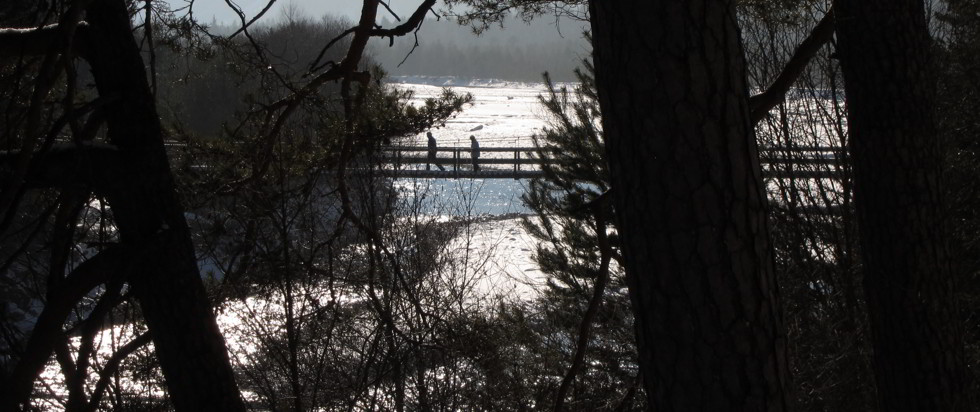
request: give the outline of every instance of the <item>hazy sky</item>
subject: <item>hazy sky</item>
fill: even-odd
[[[293,4],[308,15],[318,17],[328,14],[345,17],[355,20],[359,14],[362,1],[358,0],[279,0],[266,16],[274,18],[280,18],[282,8],[287,5]],[[229,23],[237,22],[238,18],[229,8],[224,0],[196,0],[194,6],[195,15],[201,22],[210,22],[213,16],[218,22]],[[404,19],[419,5],[419,0],[389,0],[389,6]],[[260,11],[267,4],[269,0],[232,0],[251,17]],[[172,5],[176,7],[186,4],[186,0],[169,0]],[[379,16],[389,15],[384,11],[379,9]]]
[[[263,18],[265,22],[272,23],[281,18],[285,7],[294,6],[304,15],[314,18],[318,18],[328,14],[347,18],[354,22],[359,16],[362,0],[278,0],[271,10]],[[534,21],[530,27],[519,21],[506,22],[504,30],[493,28],[483,36],[486,38],[509,37],[507,28],[516,28],[529,41],[562,41],[561,38],[569,36],[576,41],[581,37],[583,23],[568,21],[562,22],[561,33],[555,28],[554,18],[542,17]],[[237,16],[229,7],[224,0],[194,0],[194,15],[201,23],[210,23],[213,19],[222,24],[236,24],[240,21]],[[389,5],[403,20],[412,14],[420,3],[420,0],[389,0]],[[250,17],[254,16],[267,4],[269,0],[232,0]],[[395,21],[383,7],[379,12],[379,22],[384,19]],[[186,0],[168,0],[174,8],[186,6]],[[440,0],[435,7],[437,11],[445,7]],[[440,24],[448,24],[445,18]],[[466,41],[470,39],[454,39],[458,41]],[[429,18],[434,17],[430,13]]]
[[[420,51],[415,59],[424,58],[427,52],[437,55],[441,52],[488,53],[506,49],[516,53],[509,56],[500,55],[495,61],[512,71],[532,74],[536,80],[542,71],[548,71],[566,81],[571,79],[571,71],[590,50],[581,35],[587,23],[563,18],[557,29],[555,18],[546,16],[536,19],[529,25],[516,19],[506,21],[503,29],[495,26],[480,36],[473,35],[468,28],[459,26],[449,19],[433,20],[434,16],[430,13],[418,37]],[[271,10],[260,20],[260,24],[275,24],[283,18],[284,9],[292,7],[301,15],[316,20],[325,15],[345,18],[353,22],[359,17],[362,0],[278,0]],[[398,74],[426,74],[435,69],[420,67],[395,69],[404,57],[414,41],[413,35],[395,40],[397,47],[391,50],[386,39],[375,39],[372,43],[372,54],[376,54],[383,65]],[[214,21],[221,25],[232,26],[240,24],[240,20],[223,0],[194,0],[194,16],[200,22],[207,24]],[[466,63],[473,67],[473,56],[460,55],[459,59],[440,60],[436,63],[451,74],[466,75],[460,65]],[[390,7],[404,20],[416,10],[422,0],[389,0]],[[269,0],[232,0],[251,18],[260,12]],[[380,9],[378,21],[388,27],[397,24],[389,12]],[[174,9],[186,6],[188,0],[168,0]],[[562,54],[548,54],[550,61],[542,61],[543,51],[566,51]],[[434,8],[438,11],[445,7],[440,0]],[[501,72],[492,77],[506,76]],[[425,62],[415,61],[416,66]]]

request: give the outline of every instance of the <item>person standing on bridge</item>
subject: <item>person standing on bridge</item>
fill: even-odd
[[[445,171],[445,169],[437,160],[437,143],[434,137],[431,132],[427,132],[428,140],[428,160],[426,170],[430,170],[430,166],[433,162],[441,171]]]
[[[470,137],[471,143],[471,152],[473,168],[474,171],[477,172],[479,171],[479,165],[478,160],[480,156],[480,148],[479,144],[476,139],[472,134]]]

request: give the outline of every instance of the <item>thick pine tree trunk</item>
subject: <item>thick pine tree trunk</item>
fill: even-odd
[[[921,0],[840,0],[836,2],[838,47],[845,83],[855,187],[855,201],[862,245],[865,287],[873,336],[874,362],[880,406],[885,411],[944,411],[967,410],[959,401],[966,382],[960,328],[955,321],[951,270],[942,218],[941,155],[934,116],[935,82],[931,56],[931,41]]]
[[[107,197],[123,242],[130,245],[141,254],[139,267],[134,269],[129,279],[148,325],[174,407],[181,411],[231,411],[244,409],[234,378],[224,343],[197,269],[196,260],[182,208],[177,199],[173,180],[163,144],[161,127],[146,77],[146,72],[131,27],[124,0],[97,0],[88,8],[86,18],[91,28],[89,60],[100,96],[108,100],[106,111],[108,140],[122,152],[124,164]]]
[[[765,201],[756,146],[750,119],[742,50],[732,2],[719,0],[591,1],[595,67],[615,203],[637,331],[641,371],[653,411],[786,411],[784,387],[788,378],[784,335],[781,328],[776,281],[766,219]]]

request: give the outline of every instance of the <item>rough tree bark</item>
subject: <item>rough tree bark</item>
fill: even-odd
[[[183,209],[178,200],[163,143],[162,130],[137,44],[133,36],[125,0],[101,0],[92,2],[86,12],[90,49],[89,58],[99,95],[112,99],[105,109],[108,139],[120,150],[123,171],[114,180],[114,186],[106,195],[112,208],[122,241],[138,250],[149,249],[138,260],[140,265],[129,279],[148,325],[174,408],[178,410],[244,410],[224,344],[200,277]]]
[[[660,411],[786,411],[785,385],[788,375],[785,350],[757,149],[750,120],[743,54],[732,2],[719,0],[613,1],[591,1],[590,5],[596,76],[613,191],[637,331],[641,371],[652,409]]]
[[[855,200],[863,254],[865,291],[870,315],[879,403],[883,411],[943,411],[966,410],[969,406],[961,402],[966,378],[960,327],[956,325],[951,271],[942,216],[941,155],[934,114],[935,84],[931,41],[922,0],[839,0],[835,2],[838,45],[847,98],[849,134],[855,185]]]

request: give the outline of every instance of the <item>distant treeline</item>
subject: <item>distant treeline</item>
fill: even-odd
[[[229,120],[242,115],[264,101],[288,93],[279,83],[278,74],[302,82],[309,65],[320,52],[323,46],[353,24],[346,20],[330,17],[316,19],[294,14],[271,24],[252,27],[251,33],[269,63],[268,68],[256,73],[256,67],[266,67],[251,54],[253,47],[242,35],[231,40],[191,39],[167,39],[170,47],[162,47],[156,53],[156,69],[159,83],[168,87],[161,87],[158,96],[161,113],[166,124],[179,123],[183,131],[204,136],[218,136]],[[391,48],[387,39],[375,40],[361,65],[364,70],[377,63],[390,75],[413,75],[446,76],[540,82],[545,70],[557,81],[574,81],[573,70],[588,53],[579,29],[568,23],[560,34],[553,24],[524,25],[520,23],[477,36],[468,28],[444,19],[440,21],[427,21],[419,32],[419,47],[399,66],[414,44],[413,36],[396,39]],[[326,52],[320,63],[341,61],[346,45],[346,38]],[[235,31],[235,27],[212,23],[209,28],[212,33],[226,35]],[[394,23],[382,21],[382,27],[393,27]],[[327,84],[326,89],[336,88],[335,84]]]
[[[575,24],[566,24],[560,33],[553,24],[539,24],[532,26],[517,23],[476,36],[469,28],[444,19],[440,21],[433,20],[426,22],[418,34],[418,45],[412,52],[415,42],[412,37],[398,38],[390,48],[387,40],[374,42],[372,55],[391,75],[412,75],[453,76],[479,78],[493,78],[515,81],[542,81],[542,72],[549,72],[555,81],[575,81],[574,70],[588,54],[588,49],[580,30]],[[392,24],[383,22],[381,26],[388,27]]]
[[[167,47],[160,47],[156,54],[156,72],[161,86],[157,97],[160,112],[165,123],[199,136],[216,136],[222,134],[222,128],[240,120],[245,113],[291,93],[282,84],[281,77],[301,84],[309,79],[305,75],[310,68],[308,64],[320,53],[324,44],[337,36],[352,23],[340,19],[327,17],[316,20],[302,17],[293,17],[268,25],[257,25],[250,31],[256,45],[251,45],[243,35],[230,40],[218,38],[167,39]],[[345,39],[324,53],[320,62],[336,62],[341,60],[348,43]],[[212,25],[209,29],[213,34],[226,35],[235,31],[233,26]],[[329,83],[320,88],[326,95],[337,91],[337,84]],[[264,60],[258,59],[254,54],[255,48],[263,49]],[[362,60],[364,67],[376,64],[368,57]]]

